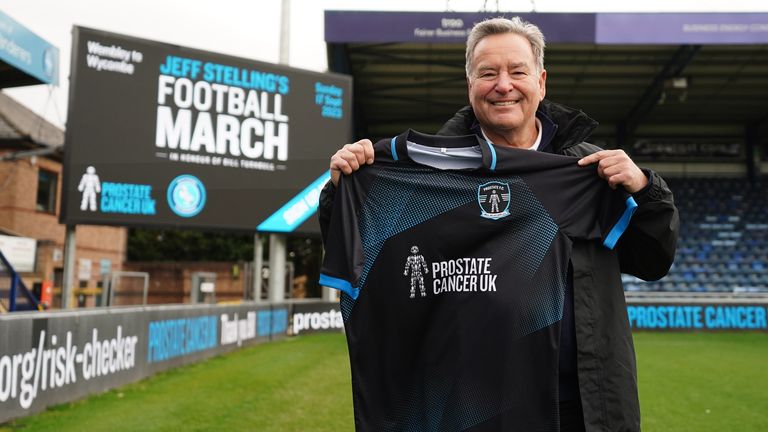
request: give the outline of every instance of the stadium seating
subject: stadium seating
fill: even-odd
[[[675,262],[667,277],[655,282],[645,282],[628,275],[622,275],[625,291],[720,292],[768,292],[768,177],[763,177],[751,182],[744,178],[699,178],[667,179],[680,212],[681,228]]]

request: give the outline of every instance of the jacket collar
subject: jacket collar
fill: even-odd
[[[553,153],[561,153],[563,149],[580,143],[586,140],[599,124],[581,111],[544,99],[539,105],[536,114],[542,124],[542,141],[538,150]],[[476,134],[482,136],[478,122],[470,106],[466,106],[461,109],[438,131],[437,135],[457,135]]]

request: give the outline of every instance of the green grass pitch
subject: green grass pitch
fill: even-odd
[[[84,400],[52,408],[41,414],[10,422],[0,427],[0,431],[180,431],[237,430],[272,431],[353,431],[351,388],[346,343],[341,333],[297,337],[244,349],[231,354],[159,374],[149,379]],[[643,431],[768,431],[768,334],[746,333],[637,333],[635,337],[638,361]]]

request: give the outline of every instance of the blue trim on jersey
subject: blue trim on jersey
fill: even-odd
[[[490,141],[487,141],[487,142],[491,155],[492,158],[490,167],[491,171],[495,171],[496,167],[497,159],[497,157],[495,149],[493,145]]]
[[[620,219],[613,227],[604,241],[603,245],[610,249],[614,248],[617,242],[628,226],[633,214],[637,208],[637,204],[631,195],[626,199],[626,208]]]
[[[394,161],[398,161],[398,157],[396,147],[396,138],[398,137],[393,137],[391,140],[391,149],[392,157]]]
[[[341,279],[329,276],[321,273],[319,280],[320,285],[326,286],[340,290],[344,292],[354,299],[357,299],[360,290],[352,287],[352,286],[348,281]]]

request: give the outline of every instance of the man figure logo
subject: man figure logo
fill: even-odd
[[[424,274],[428,275],[429,271],[427,263],[422,255],[418,254],[419,250],[415,245],[411,247],[411,254],[406,260],[404,272],[404,276],[410,276],[410,298],[415,298],[415,290],[417,283],[419,286],[421,297],[426,297],[426,293],[424,283]]]
[[[94,167],[92,166],[88,166],[84,175],[82,176],[77,189],[83,193],[80,208],[83,211],[90,208],[90,211],[97,211],[96,196],[101,190],[99,178]]]
[[[510,188],[508,183],[496,182],[489,182],[479,186],[478,191],[478,203],[481,209],[481,216],[487,218],[496,220],[509,215],[510,195]]]

